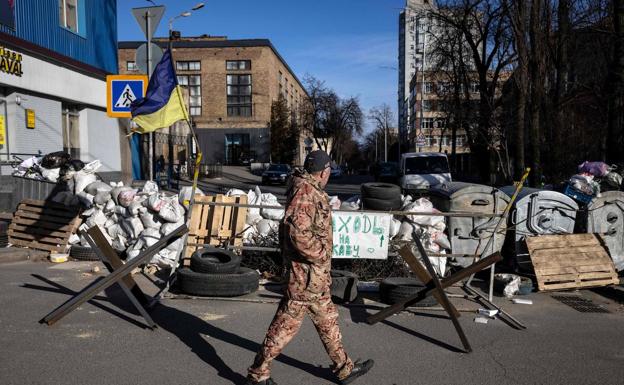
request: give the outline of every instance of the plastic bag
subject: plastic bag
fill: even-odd
[[[569,179],[569,183],[572,188],[578,191],[588,195],[596,195],[599,191],[599,186],[594,180],[594,176],[578,174],[573,176]]]
[[[153,181],[146,181],[141,191],[141,193],[148,195],[155,194],[159,192],[159,189],[157,184]]]
[[[140,218],[145,228],[152,228],[159,229],[163,225],[162,224],[155,215],[149,212],[145,212],[140,214]]]
[[[393,218],[390,224],[389,231],[389,236],[391,239],[395,237],[398,234],[402,223],[397,219]]]
[[[41,162],[41,166],[48,169],[60,168],[68,162],[70,161],[71,157],[70,155],[62,151],[50,153],[44,156]]]
[[[503,294],[506,298],[510,298],[519,293],[521,281],[521,277],[514,274],[495,274],[494,279],[495,279],[495,283],[499,283],[503,285]]]
[[[416,224],[423,226],[434,226],[439,229],[441,226],[444,230],[444,216],[425,216],[414,214],[412,215],[407,215],[407,218]],[[439,211],[433,208],[433,204],[425,198],[421,198],[413,202],[408,204],[402,211],[412,212],[439,213]]]
[[[101,181],[96,181],[92,183],[91,183],[85,187],[84,191],[92,195],[96,195],[99,192],[109,192],[113,189],[112,188],[111,186]]]
[[[133,190],[129,187],[119,186],[117,187],[113,187],[111,191],[111,196],[115,204],[119,204],[118,198],[120,193],[126,191]]]
[[[237,189],[231,189],[227,191],[225,195],[228,196],[236,196],[247,195],[243,190]]]
[[[119,205],[124,207],[128,207],[133,201],[137,193],[137,190],[131,189],[129,190],[121,191],[118,196],[117,200]]]
[[[360,197],[358,196],[354,196],[346,200],[341,203],[340,208],[342,210],[349,210],[356,211],[360,209],[361,204]]]
[[[333,210],[337,210],[340,209],[341,203],[340,198],[339,200],[338,196],[331,196],[330,199],[329,203],[331,207]]]
[[[111,199],[105,204],[104,211],[106,213],[110,213],[114,211],[115,207],[115,202]]]
[[[411,241],[413,240],[414,230],[414,225],[411,223],[407,221],[403,221],[400,226],[397,236],[399,240],[407,241]]]
[[[262,219],[257,223],[256,227],[259,234],[263,236],[269,236],[270,234],[278,232],[279,228],[279,222],[266,219]]]
[[[606,175],[604,179],[611,187],[617,188],[619,189],[622,184],[623,180],[623,177],[618,173],[614,171],[609,171]]]
[[[610,169],[606,163],[598,161],[594,162],[585,161],[580,165],[578,166],[578,170],[579,174],[582,173],[588,173],[595,176],[600,177],[605,176]]]
[[[95,160],[85,165],[83,169],[81,171],[87,174],[92,174],[96,172],[101,166],[101,164],[100,160]]]
[[[262,194],[258,186],[257,187],[256,185],[255,190],[251,190],[247,193],[248,199],[248,204],[251,205],[259,205],[261,204],[261,200]],[[260,214],[260,209],[258,208],[249,208],[248,211],[248,216],[251,216],[252,218],[256,218],[261,215]]]
[[[41,174],[45,179],[46,180],[55,183],[58,181],[60,173],[60,168],[54,168],[50,169],[42,167],[40,167]]]

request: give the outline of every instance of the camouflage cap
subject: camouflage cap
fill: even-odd
[[[319,172],[323,170],[331,165],[331,159],[328,154],[324,151],[320,150],[315,150],[317,151],[310,152],[307,156],[305,160],[304,165],[305,170],[311,173],[315,172]]]

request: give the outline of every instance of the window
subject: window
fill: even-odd
[[[176,64],[176,70],[181,71],[197,71],[201,70],[201,62],[199,61],[177,61]]]
[[[63,151],[71,155],[72,158],[80,159],[79,122],[79,116],[80,118],[79,110],[74,106],[62,104],[62,119]]]
[[[479,83],[473,82],[471,82],[469,88],[469,92],[474,93],[478,93],[479,91]]]
[[[127,71],[137,71],[138,69],[135,61],[128,61],[126,66]]]
[[[251,68],[251,61],[249,60],[232,61],[228,60],[227,62],[226,60],[226,70],[250,70]]]
[[[245,117],[252,116],[252,88],[251,75],[226,75],[227,91],[227,116],[241,116]]]
[[[430,129],[434,128],[434,118],[423,118],[421,126],[421,128],[425,128]]]
[[[433,108],[433,101],[429,100],[423,100],[422,103],[422,107],[423,111],[431,111]]]
[[[433,93],[433,89],[434,87],[432,82],[425,82],[424,85],[424,93],[429,94]]]
[[[78,4],[79,0],[59,0],[59,21],[61,26],[71,31],[78,33],[80,26],[81,30],[83,26],[79,25],[79,13]]]
[[[191,116],[199,116],[202,114],[201,91],[201,75],[178,75],[178,81],[179,85],[184,86],[188,91],[189,98],[188,100],[189,108],[189,112]]]

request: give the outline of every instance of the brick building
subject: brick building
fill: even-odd
[[[199,141],[204,157],[204,163],[243,164],[249,162],[270,162],[270,133],[271,105],[282,93],[295,118],[308,97],[302,84],[268,39],[229,40],[225,37],[201,36],[185,38],[173,42],[173,54],[179,83],[187,88],[189,112],[196,127]],[[135,51],[143,42],[119,42],[119,74],[140,74],[135,58]],[[167,39],[155,39],[154,43],[165,49],[168,43]],[[299,152],[304,147],[298,143]],[[300,158],[306,154],[298,154]]]

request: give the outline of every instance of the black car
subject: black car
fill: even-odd
[[[262,177],[262,184],[271,184],[275,183],[280,184],[284,184],[287,180],[291,173],[291,169],[289,165],[283,164],[271,164],[267,170],[263,172]]]

